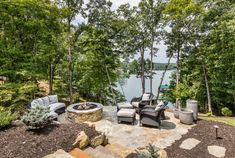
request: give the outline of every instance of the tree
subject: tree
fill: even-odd
[[[128,24],[126,27],[125,35],[126,35],[124,39],[126,43],[127,44],[123,47],[126,49],[125,51],[132,55],[133,54],[140,53],[140,70],[138,74],[138,75],[141,79],[142,89],[142,93],[146,92],[145,91],[145,78],[149,77],[152,78],[152,72],[153,68],[152,64],[151,62],[150,68],[151,69],[150,73],[148,69],[146,72],[145,60],[145,56],[146,50],[150,48],[151,50],[151,61],[152,63],[153,57],[153,51],[155,51],[154,45],[158,42],[156,39],[158,37],[157,30],[159,27],[159,22],[161,18],[161,14],[162,8],[161,1],[158,1],[155,5],[153,1],[149,0],[142,0],[139,4],[139,6],[137,7],[130,8],[129,4],[121,5],[118,10],[118,17]],[[151,87],[151,92],[152,90],[152,85]]]
[[[74,30],[72,30],[73,26],[72,27],[72,23],[75,17],[76,16],[80,13],[81,16],[82,10],[83,0],[65,0],[63,4],[63,5],[67,10],[66,19],[67,25],[66,23],[67,31],[67,40],[68,58],[68,63],[69,81],[68,83],[69,87],[69,100],[71,105],[73,102],[73,53],[72,55],[73,49],[73,42],[72,44],[74,34]]]

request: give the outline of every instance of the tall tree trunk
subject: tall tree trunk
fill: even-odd
[[[172,53],[168,60],[167,64],[161,78],[160,84],[158,88],[157,96],[156,100],[158,100],[160,92],[160,88],[162,84],[163,80],[165,76],[165,74],[167,70],[170,63],[170,61],[173,55],[173,53]]]
[[[53,70],[53,64],[51,63],[49,67],[49,94],[53,94],[53,73],[54,75]]]
[[[208,112],[212,112],[211,102],[211,98],[210,93],[208,81],[208,76],[204,63],[202,67],[203,67],[203,69],[204,75],[206,87],[207,93],[208,107]]]
[[[68,64],[69,80],[69,101],[71,105],[73,102],[73,95],[72,82],[73,72],[72,67],[73,69],[72,64],[72,59],[71,44],[71,20],[72,20],[70,16],[68,16],[67,19],[67,25],[68,33],[67,31],[68,35],[67,39],[68,43],[68,62],[69,66]]]
[[[68,48],[68,54],[69,68],[68,67],[69,71],[69,91],[70,101],[69,99],[71,105],[73,102],[73,95],[72,82],[72,78],[73,74],[72,69],[72,60],[71,45],[70,37],[69,35],[68,37],[68,43],[69,41]],[[70,31],[69,34],[70,35]]]
[[[151,7],[151,47],[150,51],[151,55],[151,59],[150,72],[150,92],[152,95],[153,90],[152,89],[153,72],[153,51],[154,37],[154,17],[153,13],[154,15],[153,10],[153,0],[151,4],[150,3]]]
[[[176,88],[178,88],[180,75],[180,49],[178,45],[177,56],[177,64],[176,79]],[[176,98],[176,107],[178,110],[179,106],[179,100],[180,99]]]
[[[146,93],[145,92],[145,81],[144,68],[144,49],[142,49],[141,52],[141,76],[142,90],[142,94]]]

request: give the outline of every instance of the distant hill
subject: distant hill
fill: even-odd
[[[165,68],[167,64],[168,63],[154,63],[154,70],[165,70]],[[177,67],[176,63],[170,63],[168,67],[168,70],[175,69],[176,69],[176,65]]]

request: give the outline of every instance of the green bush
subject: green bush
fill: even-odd
[[[51,123],[53,119],[50,115],[49,117],[49,111],[50,113],[49,107],[45,106],[36,106],[38,107],[29,110],[29,112],[22,117],[22,122],[26,124],[27,125],[29,129],[39,129],[45,127]]]
[[[221,113],[225,116],[232,116],[232,112],[229,108],[225,107],[221,109]]]
[[[149,144],[146,149],[148,150],[146,151],[137,151],[137,157],[140,158],[159,158],[159,154],[158,153],[159,149],[153,145]]]
[[[212,112],[209,112],[205,115],[209,116],[212,116]]]
[[[18,117],[18,113],[14,112],[16,113],[12,113],[10,110],[6,110],[5,108],[0,107],[0,129],[5,127],[11,124],[11,122],[17,118]]]

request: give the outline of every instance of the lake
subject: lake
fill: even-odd
[[[129,102],[130,102],[133,97],[138,97],[142,95],[141,83],[141,79],[136,77],[136,75],[130,75],[130,77],[125,79],[124,81],[124,85],[120,86],[122,85],[118,84],[118,88],[122,94],[122,90],[123,88],[124,95],[128,103]],[[153,71],[156,73],[153,77],[153,94],[156,95],[157,95],[158,85],[159,87],[161,76],[164,71]],[[171,73],[175,71],[173,70],[169,70],[168,72],[167,70],[162,84],[169,84],[170,80]],[[147,78],[145,84],[146,90],[144,91],[149,92],[150,92],[150,80],[148,79]]]

